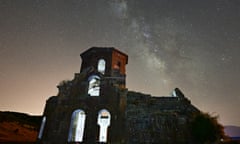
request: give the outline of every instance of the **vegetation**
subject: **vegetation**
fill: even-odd
[[[63,86],[67,85],[70,81],[71,80],[62,80],[59,84],[58,86]]]
[[[190,124],[191,135],[192,135],[194,140],[200,144],[205,144],[220,143],[221,140],[227,139],[224,132],[224,127],[217,121],[218,117],[216,116],[211,116],[210,114],[206,113],[199,113],[195,115],[191,121]]]

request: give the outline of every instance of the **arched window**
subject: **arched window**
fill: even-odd
[[[105,73],[106,65],[106,61],[104,59],[100,59],[98,62],[98,69],[97,67],[98,71],[99,72],[103,74]]]
[[[68,142],[82,142],[83,140],[84,130],[85,126],[85,122],[86,116],[84,111],[80,109],[74,111],[71,118],[71,122],[69,131]]]
[[[46,116],[44,116],[42,120],[41,126],[40,129],[38,136],[39,139],[43,138],[42,137],[43,131],[45,126],[46,120]]]
[[[103,109],[99,111],[98,116],[98,124],[100,127],[99,138],[99,142],[105,142],[105,143],[107,142],[108,128],[110,126],[111,116],[109,111],[105,109]]]
[[[88,94],[91,96],[99,96],[100,94],[100,77],[96,75],[92,75],[94,76],[90,76],[88,80],[89,81]]]

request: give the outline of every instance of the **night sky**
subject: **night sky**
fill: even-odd
[[[169,96],[175,87],[180,88],[196,107],[205,112],[220,116],[220,122],[225,125],[240,125],[240,116],[239,112],[240,96],[239,92],[240,88],[240,55],[240,0],[138,0],[51,0],[0,0],[0,111],[15,111],[39,115],[43,113],[45,102],[49,97],[57,94],[57,86],[61,80],[72,80],[75,73],[79,73],[81,62],[79,54],[93,46],[106,47],[115,47],[129,55],[129,62],[127,66],[127,89],[158,96]]]

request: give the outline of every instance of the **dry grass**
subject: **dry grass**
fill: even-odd
[[[21,124],[17,122],[5,122],[5,121],[0,123],[0,142],[34,142],[36,141],[38,132],[36,130],[33,126],[25,124]]]

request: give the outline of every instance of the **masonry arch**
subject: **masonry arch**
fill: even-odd
[[[106,61],[103,59],[99,59],[98,64],[98,68],[97,66],[98,72],[99,72],[103,74],[105,73],[106,67]]]
[[[88,80],[89,84],[88,89],[88,94],[91,96],[99,96],[100,94],[100,77],[96,75],[93,75],[89,77]]]
[[[99,111],[98,116],[98,120],[97,122],[100,128],[99,135],[99,142],[103,142],[106,143],[107,141],[108,132],[108,128],[110,125],[111,119],[111,115],[109,111],[105,109],[103,109]]]
[[[70,126],[68,138],[68,142],[82,142],[83,140],[85,125],[86,116],[85,112],[81,109],[76,109],[78,110],[75,110],[72,114]]]

